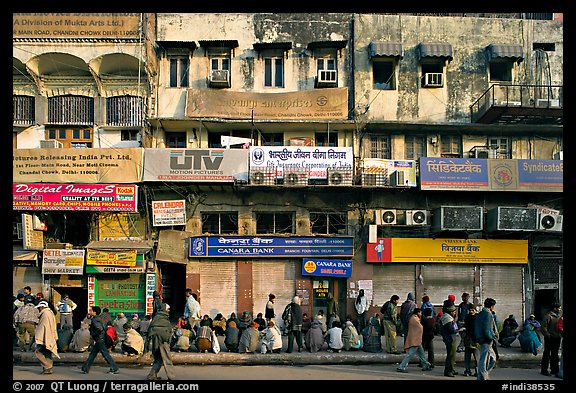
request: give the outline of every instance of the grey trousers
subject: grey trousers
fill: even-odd
[[[166,342],[161,344],[159,349],[154,353],[152,353],[153,361],[152,367],[148,375],[150,377],[156,377],[163,365],[167,376],[167,379],[171,380],[175,379],[174,367],[171,359],[169,343]]]

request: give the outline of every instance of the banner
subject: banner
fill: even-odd
[[[137,254],[137,250],[117,251],[105,251],[99,250],[87,249],[86,260],[87,265],[116,266],[123,266],[132,267],[136,265]]]
[[[325,120],[348,119],[348,88],[327,88],[281,93],[264,93],[242,92],[212,89],[188,89],[187,95],[186,116],[193,118],[255,119],[260,120],[274,119],[281,120]]]
[[[137,193],[138,187],[134,185],[114,184],[70,184],[39,183],[35,184],[13,184],[13,210],[39,210],[43,211],[52,210],[97,211],[122,211],[137,212]]]
[[[395,160],[371,158],[363,158],[362,171],[364,173],[382,173],[388,176],[392,175],[394,171],[403,172],[405,181],[402,185],[406,186],[415,187],[417,186],[416,175],[416,160]]]
[[[302,265],[302,276],[316,276],[339,277],[350,278],[352,273],[352,260],[338,260],[316,259],[304,259]]]
[[[366,251],[366,261],[388,263],[392,262],[417,263],[475,263],[528,264],[528,240],[459,239],[423,238],[378,238],[376,243],[368,243]]]
[[[169,200],[165,201],[152,201],[153,226],[161,226],[184,225],[186,224],[186,205],[185,200]]]
[[[233,182],[237,180],[248,181],[248,150],[240,149],[145,149],[144,172],[143,181],[173,181],[196,182]]]
[[[83,275],[85,249],[44,249],[43,251],[42,274],[64,274]]]
[[[142,181],[142,173],[144,152],[144,148],[124,148],[120,149],[106,148],[37,148],[35,149],[13,149],[13,183],[137,183]]]

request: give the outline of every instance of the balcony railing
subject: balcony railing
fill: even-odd
[[[34,124],[35,120],[35,99],[33,96],[15,95],[13,97],[13,123],[16,125],[29,125]]]

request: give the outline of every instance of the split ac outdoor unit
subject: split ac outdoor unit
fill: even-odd
[[[351,186],[353,183],[353,176],[352,169],[346,168],[330,168],[327,170],[328,176],[328,184],[335,186]]]
[[[53,139],[48,139],[50,140],[41,140],[40,143],[40,148],[62,148],[63,146],[61,142]]]
[[[252,169],[250,175],[250,184],[257,185],[274,185],[275,181],[276,173],[275,168],[263,168],[261,169]]]
[[[537,229],[538,221],[538,211],[536,208],[518,207],[498,207],[488,211],[486,218],[486,232],[505,231],[534,231]]]
[[[291,186],[307,186],[308,182],[309,172],[307,171],[284,171],[284,185]]]
[[[379,209],[375,211],[376,217],[376,225],[396,225],[397,221],[397,211],[394,209]]]
[[[428,225],[428,219],[429,213],[425,210],[406,210],[405,214],[406,220],[406,225]]]
[[[337,71],[335,70],[318,70],[318,83],[328,83],[333,84],[337,82]]]
[[[442,87],[443,85],[443,74],[441,73],[425,73],[424,76],[424,87]]]
[[[396,171],[392,172],[390,176],[390,185],[395,187],[402,186],[406,186],[407,184],[406,174],[404,171],[400,171],[396,170]]]
[[[230,78],[229,80],[230,75],[229,70],[212,70],[211,69],[209,81],[210,79],[210,85],[213,86],[230,87]]]
[[[440,231],[448,230],[467,231],[481,231],[483,228],[483,208],[480,206],[443,206],[438,208],[434,209],[432,217],[432,229]]]
[[[539,230],[551,232],[561,232],[563,225],[563,215],[553,214],[540,214],[538,226]]]

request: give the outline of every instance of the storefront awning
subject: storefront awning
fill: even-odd
[[[449,43],[420,43],[418,46],[418,59],[433,57],[444,58],[449,60],[450,62],[453,58],[453,54],[452,45]]]
[[[101,250],[112,250],[116,251],[121,250],[135,250],[139,253],[144,253],[151,250],[153,247],[153,242],[141,240],[138,241],[121,240],[117,241],[93,241],[86,245],[86,249]]]
[[[499,58],[510,59],[519,63],[523,61],[524,56],[523,52],[523,48],[521,45],[513,44],[491,44],[486,47],[486,49],[489,57],[489,61],[493,59]]]
[[[38,257],[38,252],[33,250],[26,250],[20,245],[16,246],[15,244],[13,247],[13,261],[32,261],[36,262]]]
[[[368,47],[369,57],[396,57],[403,58],[403,48],[401,43],[393,42],[383,42],[380,41],[376,42],[371,42]]]

